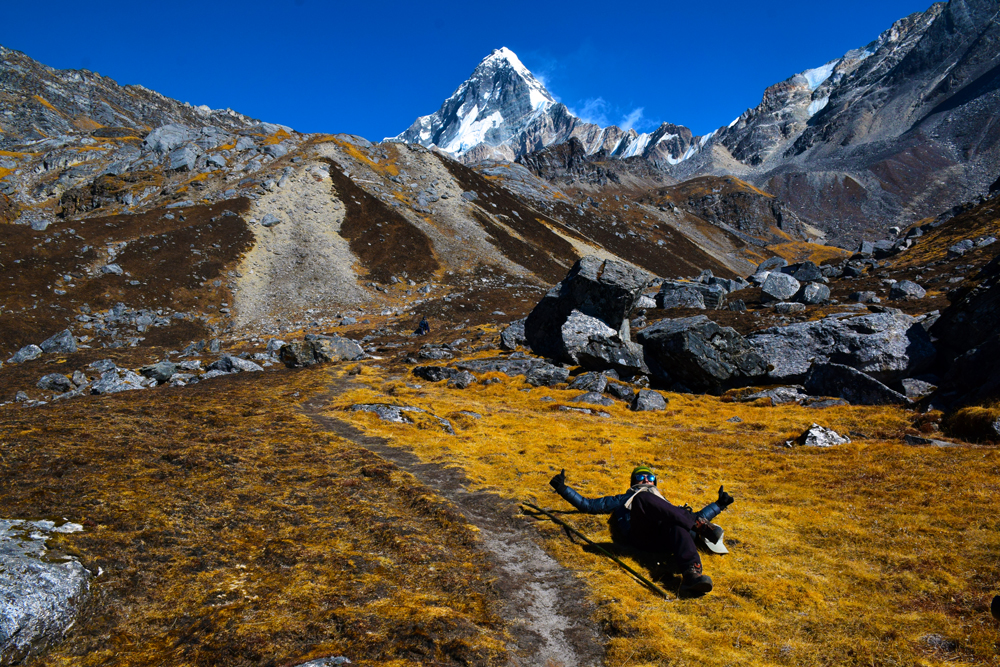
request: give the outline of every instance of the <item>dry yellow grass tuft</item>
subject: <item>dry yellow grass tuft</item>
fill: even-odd
[[[1000,439],[1000,402],[986,405],[965,407],[949,416],[945,424],[949,433],[957,437],[976,442],[988,442],[997,443]]]
[[[338,397],[330,412],[429,461],[462,468],[473,486],[560,510],[572,510],[547,487],[550,476],[566,467],[569,483],[588,497],[623,492],[630,469],[638,462],[650,463],[660,472],[660,489],[673,501],[699,507],[713,499],[721,483],[737,497],[737,503],[720,517],[732,554],[705,557],[706,571],[715,578],[716,590],[704,599],[661,601],[602,556],[570,541],[561,530],[543,520],[537,525],[552,553],[587,583],[598,606],[598,620],[610,639],[607,665],[690,665],[997,664],[996,623],[989,617],[988,602],[999,585],[996,556],[1000,548],[1000,522],[992,507],[1000,492],[1000,456],[995,448],[917,448],[901,445],[901,436],[912,424],[912,414],[895,408],[838,407],[819,411],[797,406],[769,407],[730,402],[714,397],[669,394],[666,412],[633,414],[622,403],[606,409],[611,419],[559,411],[577,392],[528,386],[518,379],[497,375],[501,382],[458,390],[405,378],[367,367],[350,393]],[[430,420],[409,426],[381,422],[374,415],[337,410],[357,402],[388,402],[417,406],[452,421],[457,435],[448,435]],[[786,448],[783,443],[815,422],[853,436],[853,444],[827,449]],[[604,517],[571,514],[565,518],[593,539],[611,548]],[[621,551],[632,566],[650,568],[673,591],[680,582],[642,555]]]
[[[821,264],[826,261],[845,259],[851,256],[850,252],[840,248],[804,242],[790,241],[792,242],[770,245],[769,249],[779,256],[793,263],[807,261],[811,261],[817,264]]]

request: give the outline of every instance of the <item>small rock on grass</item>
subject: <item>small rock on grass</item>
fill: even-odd
[[[207,367],[207,371],[220,370],[228,373],[237,372],[258,372],[263,371],[263,367],[252,361],[229,355],[225,355]]]
[[[643,389],[636,394],[632,402],[631,407],[632,411],[653,411],[666,409],[667,403],[666,399],[658,392],[651,390]]]
[[[440,366],[417,366],[411,370],[414,375],[430,382],[437,382],[454,377],[460,373],[458,369]]]
[[[605,389],[608,383],[607,377],[601,373],[595,372],[587,372],[577,376],[569,386],[568,389],[590,392],[602,393]]]
[[[573,402],[595,404],[605,406],[609,406],[614,405],[614,401],[612,399],[606,398],[601,394],[596,392],[588,392],[570,400]]]
[[[41,377],[36,384],[36,387],[44,390],[56,392],[65,392],[75,388],[72,382],[67,376],[57,373],[51,373]]]
[[[805,431],[793,441],[788,441],[789,446],[792,443],[806,446],[823,447],[827,447],[850,443],[851,441],[849,437],[841,435],[831,429],[813,423],[810,428]]]
[[[30,344],[23,347],[8,360],[8,363],[21,363],[38,358],[44,352],[38,345]]]
[[[163,383],[169,381],[172,376],[177,372],[177,365],[168,361],[162,361],[155,364],[145,366],[140,369],[140,373],[147,378],[151,378],[162,384]]]
[[[807,306],[803,303],[793,302],[780,302],[775,305],[775,311],[780,314],[791,314],[804,312]]]
[[[447,386],[452,388],[465,389],[467,388],[476,382],[476,377],[467,371],[461,371],[449,379],[447,383]]]

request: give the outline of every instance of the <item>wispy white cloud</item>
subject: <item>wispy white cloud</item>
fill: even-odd
[[[569,112],[587,122],[596,124],[603,127],[609,124],[607,113],[609,106],[603,98],[599,97],[584,100],[582,106],[577,110],[571,108]]]
[[[619,124],[619,125],[623,130],[627,131],[643,121],[643,115],[644,107],[638,107],[633,110],[624,116]]]

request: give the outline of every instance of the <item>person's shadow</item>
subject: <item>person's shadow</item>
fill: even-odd
[[[681,584],[681,571],[673,555],[669,553],[645,551],[612,541],[594,542],[599,547],[605,551],[619,558],[627,557],[633,560],[643,569],[649,572],[649,578],[655,583],[660,583],[663,587],[676,590]],[[603,555],[600,550],[577,539],[586,552]]]
[[[655,583],[660,583],[665,588],[679,589],[681,582],[681,570],[672,553],[646,551],[615,541],[593,541],[589,543],[581,538],[566,526],[560,526],[568,538],[575,544],[579,545],[587,552],[606,557],[610,554],[618,558],[628,557],[636,562],[643,570],[649,571],[649,579]],[[552,514],[581,515],[579,511],[558,511],[549,510]],[[534,515],[541,520],[545,515]]]

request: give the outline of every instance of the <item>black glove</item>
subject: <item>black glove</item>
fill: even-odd
[[[716,502],[720,509],[724,509],[730,505],[734,502],[733,496],[726,492],[724,490],[723,486],[720,486],[718,498]]]
[[[562,489],[566,485],[565,478],[565,470],[563,469],[560,473],[556,475],[550,480],[550,484],[557,492]]]

